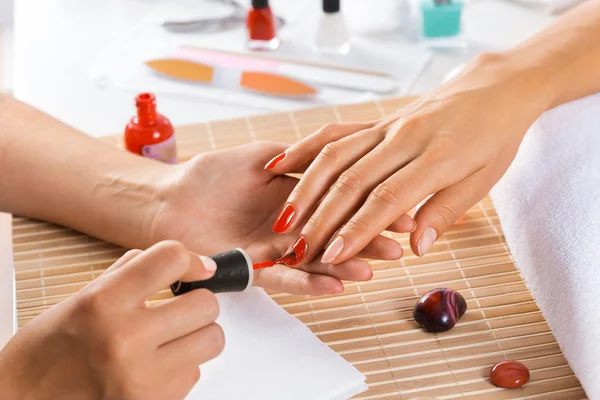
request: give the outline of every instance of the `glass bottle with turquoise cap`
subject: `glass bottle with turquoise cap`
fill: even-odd
[[[444,48],[448,49],[459,48],[466,48],[467,43],[462,34],[462,28],[461,23],[464,4],[462,0],[420,0],[420,7],[422,15],[422,35],[426,46],[432,48]]]

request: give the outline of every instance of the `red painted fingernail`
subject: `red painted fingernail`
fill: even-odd
[[[288,229],[292,221],[295,214],[295,211],[292,205],[288,203],[286,204],[281,212],[277,218],[271,230],[276,233],[282,233]]]
[[[298,240],[294,244],[286,254],[274,262],[284,264],[288,266],[294,266],[298,264],[302,261],[306,254],[308,246],[306,240],[304,236],[300,236]]]
[[[292,247],[296,255],[297,263],[300,263],[304,258],[306,254],[308,247],[308,245],[305,237],[304,236],[300,236],[298,240],[296,242]]]
[[[279,162],[285,158],[286,157],[286,153],[285,152],[278,155],[272,159],[266,164],[264,168],[268,170],[274,168],[278,162]]]

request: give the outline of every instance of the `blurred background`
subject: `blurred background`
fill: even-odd
[[[260,51],[251,50],[252,35],[260,35],[260,21],[248,29],[244,20],[252,8],[250,0],[43,0],[0,0],[0,85],[2,89],[91,135],[98,136],[120,132],[134,111],[133,98],[139,92],[150,91],[156,93],[159,109],[177,125],[299,109],[329,104],[368,101],[384,97],[423,93],[436,87],[454,71],[482,51],[500,51],[521,42],[545,26],[579,0],[342,0],[336,12],[324,11],[327,7],[335,9],[337,1],[309,0],[298,1],[276,0],[268,1],[275,23],[276,48]],[[290,62],[274,72],[314,88],[316,96],[275,95],[234,86],[239,72],[274,66],[273,62]],[[173,58],[197,63],[199,59],[217,73],[219,80],[207,83],[181,78],[181,64],[160,64],[162,71],[149,67],[148,62]],[[230,55],[251,57],[232,62],[207,51],[225,51]],[[340,74],[349,69],[359,72],[357,76]],[[272,61],[257,68],[256,61],[265,59]]]
[[[12,80],[13,54],[13,33],[14,11],[14,0],[0,0],[0,90],[7,92],[12,92]]]

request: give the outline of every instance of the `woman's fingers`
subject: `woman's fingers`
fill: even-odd
[[[396,240],[383,236],[379,235],[368,244],[358,255],[358,257],[380,260],[399,260],[403,255],[403,250],[401,245]],[[326,262],[322,257],[321,262]]]
[[[154,337],[158,339],[159,343],[166,343],[176,339],[187,335],[212,323],[217,319],[220,309],[215,295],[206,289],[197,289],[168,300],[150,308],[147,318],[149,318],[149,325],[155,328],[152,333]]]
[[[410,210],[422,199],[428,195],[456,182],[452,181],[454,174],[445,173],[442,169],[451,167],[448,165],[444,166],[425,156],[421,156],[377,186],[368,196],[365,202],[356,213],[342,228],[324,252],[323,259],[335,264],[353,257],[378,235],[401,216]]]
[[[374,126],[377,122],[368,122],[366,123],[349,123],[329,124],[324,126],[317,131],[288,148],[285,152],[280,153],[273,158],[265,165],[265,169],[277,174],[289,173],[293,171],[297,171],[301,166],[314,159],[325,145],[355,133]]]
[[[481,169],[454,185],[439,191],[425,202],[415,215],[418,227],[410,236],[410,246],[414,253],[421,257],[425,255],[439,237],[443,235],[465,212],[487,194],[497,180],[485,169]]]
[[[163,345],[158,349],[159,357],[162,366],[167,369],[178,366],[181,368],[197,366],[217,357],[223,350],[225,343],[225,336],[222,328],[217,323],[213,323],[198,330],[192,332],[185,336],[179,338]]]
[[[282,233],[294,230],[306,218],[313,212],[317,204],[343,171],[349,167],[379,144],[383,138],[384,132],[368,129],[337,141],[326,145],[318,154],[290,195],[283,209],[275,221],[272,230],[277,233]]]
[[[366,281],[372,278],[372,272],[370,266],[367,261],[356,259],[351,259],[343,263],[337,265],[333,265],[314,260],[311,263],[299,265],[291,268],[295,268],[313,274],[330,276],[343,281]]]
[[[281,265],[274,265],[276,266],[255,271],[255,278],[254,283],[266,289],[293,294],[318,296],[328,294],[339,293],[343,292],[344,288],[342,283],[339,279],[329,276],[317,274],[312,274],[302,270],[288,267]]]
[[[414,220],[407,214],[403,214],[386,229],[388,231],[398,233],[407,233],[412,232],[416,230],[417,226]]]
[[[341,281],[366,281],[372,279],[372,271],[368,262],[359,259],[353,258],[344,262],[334,265],[321,261],[318,258],[309,263],[297,265],[298,266],[288,268],[298,269],[315,276],[326,276],[335,278]],[[385,260],[395,260],[401,258],[403,254],[402,246],[393,239],[382,236],[378,236],[372,240],[358,256],[366,258]]]
[[[417,152],[417,148],[408,146],[400,150],[396,149],[392,151],[388,142],[384,141],[355,164],[341,174],[302,229],[301,233],[306,239],[308,246],[305,259],[310,260],[317,256],[339,228],[344,225],[361,206],[370,193],[379,183],[384,181],[396,171],[411,161]],[[354,255],[364,248],[375,237],[389,226],[405,212],[400,212],[391,220],[385,219],[386,224],[377,234],[372,236]],[[378,216],[376,220],[380,223],[384,220]],[[340,241],[331,244],[339,247]],[[329,260],[332,253],[330,252],[325,259]],[[351,258],[346,256],[345,260]]]
[[[149,296],[169,286],[176,281],[183,280],[189,281],[207,279],[213,275],[216,269],[215,262],[207,257],[201,257],[188,251],[181,243],[174,241],[162,241],[132,259],[122,267],[109,274],[106,279],[111,280],[111,285],[115,292],[115,296],[121,297],[124,292],[130,300],[142,302]]]

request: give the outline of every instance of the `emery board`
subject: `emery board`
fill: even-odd
[[[369,389],[357,398],[406,399],[428,398],[449,399],[587,399],[586,394],[565,359],[548,325],[515,265],[505,240],[493,203],[487,196],[467,212],[464,218],[437,241],[426,257],[421,259],[411,253],[406,235],[390,234],[405,248],[405,255],[401,261],[377,261],[372,263],[374,274],[369,282],[347,283],[343,294],[318,297],[270,293],[274,300],[304,323],[325,343],[366,375]],[[15,263],[18,324],[22,326],[47,308],[67,298],[99,275],[126,250],[53,224],[14,217],[13,222],[13,245]],[[198,153],[225,148],[258,140],[268,140],[292,144],[327,123],[373,120],[389,114],[409,102],[411,98],[395,98],[369,103],[328,107],[184,126],[176,128],[178,150],[181,160],[189,159]],[[468,311],[453,330],[440,334],[424,333],[412,319],[412,308],[421,295],[436,287],[448,287],[460,291],[467,301]],[[509,390],[494,387],[487,378],[490,367],[497,362],[511,359],[522,361],[531,371],[531,381],[521,389]],[[101,139],[116,146],[121,146],[121,136]],[[166,290],[153,299],[158,301],[171,296]]]

